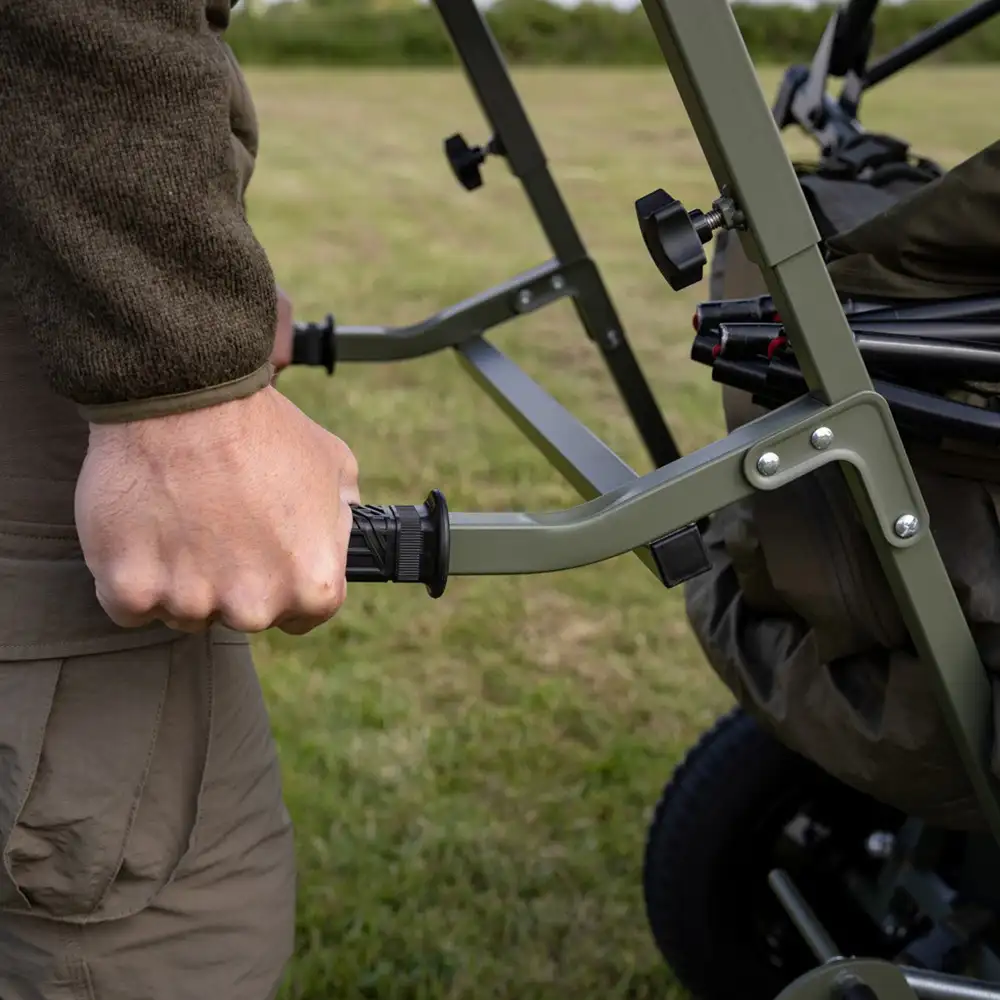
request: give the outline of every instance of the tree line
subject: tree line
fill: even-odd
[[[250,0],[250,9],[238,9],[227,37],[244,64],[339,66],[446,66],[455,63],[455,55],[433,8],[410,0],[305,0],[262,7],[259,0]],[[662,65],[662,57],[641,7],[627,12],[589,1],[570,9],[545,0],[498,0],[485,15],[507,59],[514,64],[561,65]],[[758,64],[786,64],[810,59],[833,8],[827,4],[809,9],[790,6],[765,6],[736,2],[732,8],[751,55]],[[950,0],[918,0],[900,5],[884,6],[877,15],[874,52],[882,54],[968,5]],[[980,63],[1000,60],[1000,20],[998,16],[934,55],[933,61]]]

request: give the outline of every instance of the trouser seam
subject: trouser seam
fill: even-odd
[[[73,1000],[97,1000],[89,967],[84,954],[81,928],[63,924],[60,934],[63,943],[66,972]]]

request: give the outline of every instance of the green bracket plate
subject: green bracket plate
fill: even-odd
[[[863,481],[885,538],[894,547],[904,548],[915,544],[928,528],[929,515],[888,405],[883,397],[873,391],[861,391],[829,406],[812,427],[775,433],[749,449],[744,460],[744,473],[754,488],[765,491],[778,489],[805,474],[833,462],[847,462],[857,470]],[[916,520],[899,521],[907,516]]]

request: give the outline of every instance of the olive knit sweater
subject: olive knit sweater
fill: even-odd
[[[247,394],[266,384],[276,316],[276,292],[271,268],[246,219],[243,198],[258,143],[252,105],[222,34],[228,24],[230,0],[0,0],[0,303],[14,320],[0,327],[0,337],[29,336],[35,343],[47,380],[56,393],[79,404],[90,421],[130,419],[196,407]]]

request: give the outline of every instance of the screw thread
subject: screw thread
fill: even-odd
[[[722,212],[717,209],[713,209],[705,214],[704,218],[706,223],[712,231],[721,228],[725,225],[725,220]]]

